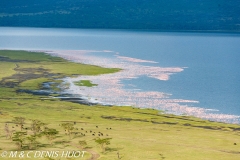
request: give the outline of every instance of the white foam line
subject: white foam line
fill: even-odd
[[[159,62],[145,60],[128,57],[122,56],[116,56],[117,58],[122,59],[126,61],[140,63],[157,63]]]

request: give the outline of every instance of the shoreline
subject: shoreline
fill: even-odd
[[[134,70],[128,69],[132,67],[125,68],[118,65],[110,66],[104,65],[106,61],[100,61],[99,59],[93,58],[93,56],[88,57],[88,53],[96,52],[100,51],[76,50],[59,50],[55,51],[37,50],[25,50],[32,52],[43,52],[52,56],[57,56],[63,58],[68,61],[73,61],[74,63],[78,63],[87,64],[105,67],[108,68],[122,68],[122,71],[112,74],[107,74],[91,76],[82,76],[75,78],[71,78],[67,76],[61,80],[70,83],[69,89],[65,90],[67,94],[72,95],[68,98],[71,98],[76,95],[80,95],[84,97],[87,97],[94,101],[93,104],[97,103],[103,105],[108,105],[127,106],[131,106],[139,108],[152,108],[169,114],[180,115],[185,115],[192,116],[207,120],[236,124],[240,124],[240,116],[236,115],[217,113],[215,109],[208,108],[206,109],[194,106],[191,104],[196,104],[200,102],[194,100],[180,99],[171,99],[171,94],[168,94],[160,92],[144,92],[140,90],[133,89],[127,90],[123,88],[124,84],[121,83],[121,79],[126,79],[137,78],[138,75],[134,73],[141,74],[149,73],[153,74],[153,78],[159,78],[159,80],[168,80],[172,73],[176,72],[177,73],[183,71],[185,67],[181,68],[170,68],[154,67],[152,68],[148,66],[139,65],[139,62],[150,63],[155,63],[155,62],[138,59],[136,59],[129,57],[123,57],[123,58],[116,53],[121,62],[124,62],[124,65],[129,64],[134,68]],[[83,79],[92,80],[94,84],[98,84],[98,86],[92,87],[80,87],[75,85],[73,81],[78,81]],[[78,61],[80,57],[75,57],[74,54],[80,56],[81,61]],[[99,63],[95,64],[94,62],[102,62],[103,66]],[[143,72],[137,72],[142,67]],[[113,51],[101,51],[104,52],[110,53]],[[163,73],[163,77],[158,75]],[[84,101],[87,104],[91,102]],[[69,53],[73,53],[73,55],[69,55]],[[59,54],[63,52],[63,55]],[[106,95],[102,95],[103,92]],[[189,103],[192,106],[188,106]]]
[[[104,67],[116,68],[120,68],[123,70],[120,72],[114,73],[110,75],[88,76],[80,76],[75,78],[71,78],[67,77],[62,80],[70,84],[69,89],[65,89],[67,93],[75,95],[79,94],[84,95],[93,99],[97,99],[97,101],[107,104],[121,106],[131,106],[139,108],[151,108],[163,111],[169,114],[182,115],[194,116],[202,119],[235,124],[240,124],[240,116],[236,115],[217,113],[216,109],[207,108],[203,108],[197,107],[198,101],[193,100],[181,99],[171,99],[171,95],[169,94],[158,92],[145,92],[140,90],[134,89],[124,89],[124,84],[121,83],[122,80],[127,79],[136,79],[139,75],[139,70],[144,70],[146,66],[138,64],[140,62],[153,63],[145,60],[130,58],[132,57],[121,57],[118,53],[114,55],[117,57],[113,62],[116,63],[112,66],[108,59],[104,59],[100,58],[91,56],[88,57],[88,53],[97,52],[95,51],[87,51],[75,50],[71,51],[61,50],[56,51],[50,51],[50,55],[59,56],[68,60],[78,63],[83,63],[92,65],[96,65]],[[179,68],[172,68],[152,67],[147,66],[149,70],[145,71],[140,74],[149,74],[158,75],[163,73],[163,76],[151,78],[159,78],[159,80],[168,80],[172,73],[170,72],[175,72],[177,73],[183,71],[185,67]],[[94,87],[80,87],[75,85],[74,82],[81,80],[89,80],[98,85]],[[119,63],[124,63],[124,65],[129,66],[126,68],[121,65],[116,64]],[[105,93],[104,97],[101,93]],[[166,74],[166,71],[170,73]],[[189,103],[192,106],[188,106]],[[104,64],[108,64],[107,66]]]
[[[112,31],[135,32],[147,32],[158,33],[156,32],[163,33],[212,33],[229,34],[240,34],[240,30],[179,30],[155,29],[136,29],[112,28],[80,28],[74,27],[76,28],[66,27],[40,27],[22,26],[0,26],[0,28],[24,28],[35,29],[33,28],[40,29],[63,29],[84,30],[89,30],[89,31],[93,30],[108,31]]]

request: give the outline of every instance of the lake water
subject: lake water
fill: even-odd
[[[240,123],[240,74],[239,70],[240,66],[240,34],[226,33],[189,33],[167,32],[128,31],[110,30],[63,29],[21,28],[20,28],[0,27],[0,49],[42,50],[54,55],[60,56],[76,62],[98,65],[106,67],[116,67],[124,69],[120,72],[115,74],[95,76],[83,76],[76,78],[66,78],[65,81],[71,84],[69,89],[65,92],[76,94],[80,94],[90,98],[103,104],[126,105],[131,105],[143,108],[154,108],[164,110],[169,113],[193,115],[205,119],[234,123]],[[87,79],[99,85],[96,87],[89,88],[75,86],[72,82]]]

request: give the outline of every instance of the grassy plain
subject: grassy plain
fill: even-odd
[[[17,89],[40,89],[43,82],[54,81],[59,78],[66,76],[71,76],[83,74],[91,75],[116,72],[120,69],[110,69],[87,65],[77,64],[55,57],[51,57],[42,53],[30,53],[23,51],[0,51],[0,66],[3,66],[4,70],[0,70],[0,140],[0,152],[18,150],[17,145],[11,138],[6,138],[6,132],[4,128],[7,122],[11,131],[15,130],[15,132],[22,130],[13,121],[14,117],[25,117],[24,128],[31,128],[32,119],[42,121],[47,127],[56,129],[59,132],[52,143],[44,136],[37,138],[37,147],[32,150],[55,151],[82,150],[82,146],[77,142],[84,141],[87,143],[83,150],[87,151],[86,155],[82,158],[77,159],[91,159],[93,154],[92,160],[99,156],[98,160],[159,160],[163,159],[168,160],[234,160],[238,160],[240,156],[240,125],[218,123],[187,116],[182,116],[168,115],[156,110],[148,109],[141,109],[130,107],[118,107],[114,106],[110,107],[95,105],[97,106],[91,106],[51,99],[46,96],[35,96],[31,94],[21,93],[16,92]],[[103,138],[111,138],[111,144],[106,146],[106,151],[102,152],[101,147],[93,140],[98,137]],[[68,123],[73,124],[75,134],[66,135],[66,131],[60,125],[64,123]],[[31,129],[26,129],[29,135],[33,134]],[[54,159],[76,159],[59,157]],[[29,147],[21,150],[30,151]],[[6,159],[20,159],[18,158],[3,158]],[[99,132],[103,134],[99,136]]]

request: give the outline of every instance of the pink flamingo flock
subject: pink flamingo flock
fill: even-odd
[[[240,116],[218,113],[218,110],[214,109],[208,109],[197,107],[198,101],[194,100],[178,99],[171,98],[171,94],[154,91],[142,91],[134,86],[134,84],[130,87],[134,89],[125,89],[122,80],[131,79],[135,79],[141,76],[145,76],[164,81],[169,80],[171,75],[184,71],[184,67],[170,67],[148,66],[147,63],[157,63],[157,62],[121,56],[119,54],[112,51],[77,50],[59,50],[55,51],[44,51],[47,53],[54,56],[58,56],[74,62],[101,66],[111,68],[119,68],[123,69],[119,72],[111,74],[106,74],[94,76],[80,76],[76,78],[72,78],[68,77],[64,78],[64,83],[69,83],[69,87],[64,91],[73,94],[78,94],[87,97],[90,101],[95,101],[101,104],[125,106],[132,106],[140,108],[151,108],[166,111],[164,112],[179,115],[186,115],[198,117],[204,119],[229,123],[240,123]],[[93,83],[99,85],[92,87],[76,86],[74,82],[81,80],[89,80]],[[98,52],[110,54],[109,58],[98,57],[88,53],[96,53]]]

